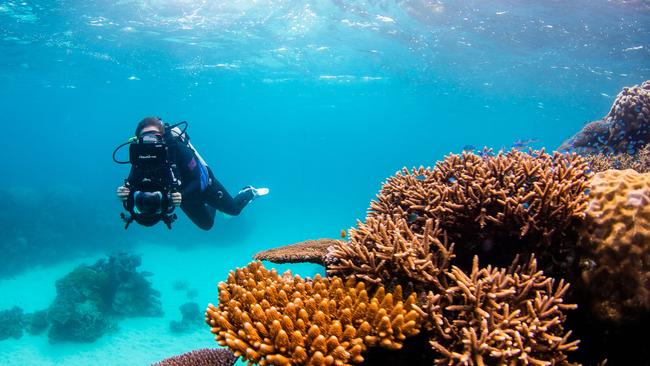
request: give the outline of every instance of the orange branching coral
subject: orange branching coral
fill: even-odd
[[[648,145],[634,154],[633,155],[625,153],[617,154],[604,154],[602,153],[590,155],[585,155],[584,158],[588,163],[592,172],[599,172],[611,169],[623,170],[628,169],[632,169],[640,173],[650,172],[650,145]]]
[[[450,262],[453,257],[453,245],[449,244],[444,234],[439,227],[435,226],[432,219],[428,219],[420,232],[413,232],[404,218],[394,217],[388,217],[380,219],[369,217],[365,223],[359,222],[357,228],[349,230],[350,243],[341,242],[331,250],[328,256],[328,275],[353,276],[361,280],[375,284],[413,284],[417,290],[434,287],[442,290],[443,286],[439,282],[439,278],[444,271],[449,268]]]
[[[351,280],[345,283],[339,278],[322,278],[318,275],[312,280],[305,280],[288,272],[281,276],[274,270],[268,271],[258,262],[252,262],[245,268],[230,272],[227,281],[219,284],[219,306],[210,304],[206,312],[206,320],[220,345],[229,347],[237,356],[241,356],[251,364],[268,365],[347,365],[364,361],[361,353],[369,347],[378,346],[389,349],[400,349],[405,338],[419,333],[421,321],[420,315],[414,308],[416,297],[414,293],[403,301],[401,287],[396,287],[392,293],[386,293],[383,287],[379,287],[373,297],[369,296],[363,283]]]
[[[152,366],[230,366],[234,365],[237,359],[233,353],[225,349],[200,349],[166,359],[158,363],[153,364]]]
[[[565,352],[577,350],[578,341],[569,341],[570,332],[564,333],[563,324],[565,319],[564,310],[573,309],[575,305],[564,304],[562,299],[569,286],[562,281],[556,286],[553,279],[546,277],[538,270],[534,258],[525,266],[513,266],[508,270],[489,267],[480,269],[475,256],[470,274],[454,266],[448,274],[450,286],[441,294],[428,293],[422,316],[429,316],[431,330],[434,335],[429,343],[440,355],[434,364],[442,365],[569,365]]]
[[[576,222],[584,217],[587,200],[588,179],[590,175],[586,162],[576,154],[547,154],[542,151],[519,152],[514,150],[494,156],[481,156],[466,152],[461,155],[450,155],[431,169],[422,168],[399,172],[386,181],[368,213],[369,219],[398,215],[406,220],[414,233],[420,233],[427,219],[433,219],[454,243],[464,246],[458,251],[459,260],[464,255],[464,262],[469,264],[474,254],[481,253],[482,258],[487,255],[496,260],[503,259],[503,265],[510,263],[516,253],[527,251],[541,253],[554,242],[554,254],[567,258],[559,243],[566,241]]]
[[[592,310],[600,319],[618,322],[629,322],[650,311],[650,173],[641,174],[631,170],[608,170],[595,175],[592,180],[591,199],[587,212],[586,222],[581,238],[581,243],[587,253],[581,263],[583,268],[582,278],[591,295]]]
[[[303,262],[314,263],[324,265],[325,258],[328,252],[328,248],[336,245],[341,241],[333,239],[319,239],[315,240],[310,240],[267,250],[258,253],[252,258],[256,260],[266,260],[275,263],[294,263]]]

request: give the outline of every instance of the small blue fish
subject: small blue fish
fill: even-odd
[[[468,144],[464,146],[463,147],[463,151],[470,152],[472,152],[476,150],[476,147],[474,145]]]
[[[539,139],[516,139],[511,146],[511,148],[518,150],[522,150],[527,148],[531,145],[530,144],[539,142]]]

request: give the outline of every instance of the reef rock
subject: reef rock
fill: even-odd
[[[9,338],[13,338],[18,339],[22,337],[23,333],[24,321],[24,317],[22,308],[15,306],[13,308],[6,310],[0,311],[0,340],[4,340]]]
[[[179,309],[182,315],[182,319],[179,321],[170,321],[170,330],[175,333],[180,333],[185,332],[196,327],[204,322],[204,314],[200,309],[198,304],[194,302],[187,302],[180,306]]]
[[[57,296],[48,309],[48,315],[51,325],[48,335],[51,342],[68,340],[68,341],[91,342],[102,336],[106,332],[116,327],[118,320],[123,317],[144,316],[163,316],[158,292],[151,288],[151,284],[141,272],[137,272],[136,268],[140,265],[140,257],[123,253],[119,253],[106,259],[101,259],[91,266],[81,265],[56,282]]]

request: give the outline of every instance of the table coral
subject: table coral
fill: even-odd
[[[364,361],[361,353],[369,347],[379,346],[390,349],[400,349],[406,337],[418,334],[421,322],[420,316],[413,306],[416,300],[414,293],[403,300],[400,286],[387,293],[382,286],[370,297],[364,284],[350,279],[344,283],[340,278],[323,278],[318,275],[311,280],[293,276],[288,272],[281,276],[274,270],[268,271],[258,262],[252,262],[245,268],[230,272],[227,281],[219,284],[219,306],[209,305],[206,311],[206,320],[220,345],[228,347],[251,364],[268,365],[347,365]]]
[[[309,240],[302,242],[271,249],[265,250],[254,255],[253,259],[262,261],[265,260],[275,263],[312,263],[324,265],[324,260],[327,254],[329,247],[336,245],[339,241],[334,239],[326,239]]]
[[[586,253],[582,262],[584,270],[581,276],[590,295],[589,300],[595,314],[601,319],[619,323],[637,320],[639,316],[646,316],[650,311],[650,173],[641,174],[633,170],[609,170],[596,174],[592,180],[591,199],[587,212],[586,224],[583,229],[580,242]]]

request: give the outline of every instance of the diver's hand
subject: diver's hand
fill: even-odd
[[[124,186],[121,186],[117,188],[117,197],[122,201],[128,200],[127,199],[130,193],[130,189]]]
[[[177,207],[180,206],[180,205],[182,201],[182,196],[180,192],[172,192],[171,195],[172,204]]]

